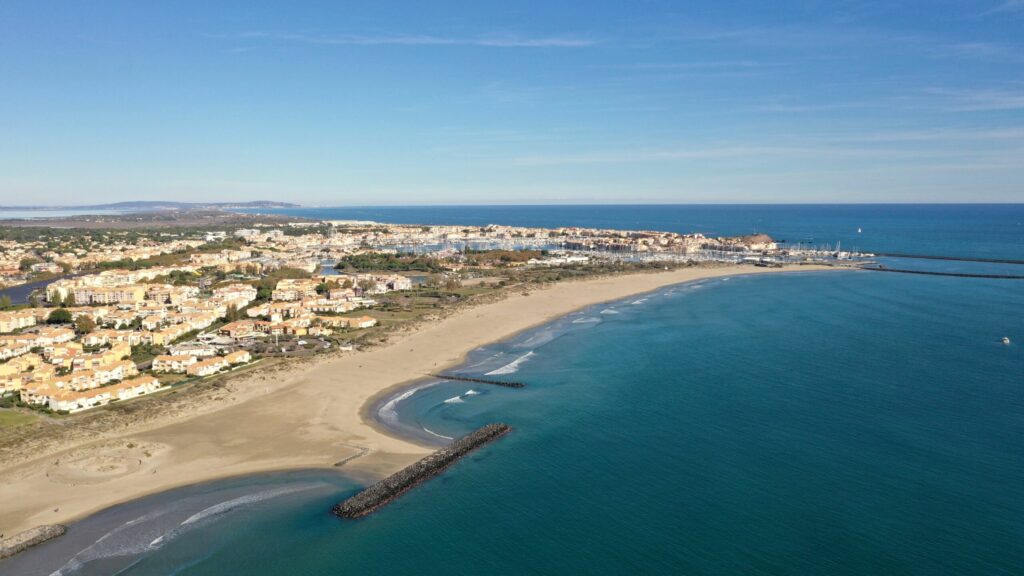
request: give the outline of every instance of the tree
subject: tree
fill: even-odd
[[[0,299],[0,310],[7,310],[12,306],[12,302],[10,297],[4,294]]]
[[[448,278],[445,284],[445,289],[449,291],[453,291],[457,289],[463,287],[460,279],[453,277],[450,278]]]
[[[46,321],[49,324],[60,324],[71,323],[73,319],[71,313],[65,308],[58,308],[50,313]]]
[[[32,265],[43,262],[37,258],[31,257],[27,257],[20,260],[19,265],[19,271],[26,272],[31,270]]]
[[[315,290],[318,294],[322,295],[328,292],[331,286],[326,282],[322,282],[316,286]]]
[[[28,302],[31,308],[38,308],[39,306],[39,300],[37,296],[34,293],[29,297]]]
[[[63,307],[63,300],[59,292],[55,292],[52,298],[50,298],[50,302],[57,307]]]
[[[342,288],[349,289],[353,288],[353,283],[351,279],[350,278],[346,278],[342,284]]]
[[[64,306],[71,307],[76,305],[76,301],[75,298],[74,293],[69,293],[67,297],[64,301]]]
[[[228,306],[224,317],[227,322],[233,322],[239,319],[240,315],[236,305],[233,304]]]
[[[80,334],[86,334],[91,332],[95,329],[96,325],[95,321],[89,316],[82,314],[75,321],[75,330]]]
[[[363,279],[358,282],[358,286],[362,291],[364,293],[368,292],[376,288],[377,284],[374,280],[368,279]]]

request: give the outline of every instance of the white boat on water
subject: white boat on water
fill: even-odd
[[[1002,339],[1002,343],[1007,345],[1011,343],[1011,341],[1009,337],[1003,337]]]

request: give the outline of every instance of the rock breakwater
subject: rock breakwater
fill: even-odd
[[[26,530],[0,541],[0,560],[17,554],[29,548],[62,535],[67,531],[65,525],[55,524],[53,525],[42,525]]]
[[[510,431],[512,427],[502,423],[493,423],[482,427],[464,436],[457,439],[447,446],[380,481],[333,507],[332,512],[339,517],[354,519],[370,514],[419,484],[436,475],[472,451],[502,436]]]

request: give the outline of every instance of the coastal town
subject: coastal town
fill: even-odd
[[[369,343],[360,334],[382,323],[397,323],[402,316],[388,311],[409,306],[410,296],[446,294],[458,299],[459,291],[475,285],[477,291],[506,285],[527,271],[537,271],[531,279],[558,279],[624,265],[690,265],[704,261],[744,262],[767,266],[784,257],[808,260],[821,255],[794,254],[763,234],[728,238],[666,232],[606,230],[571,227],[551,229],[492,225],[480,227],[402,225],[352,221],[288,221],[225,229],[83,230],[21,229],[0,241],[0,279],[8,289],[34,282],[36,287],[18,303],[6,294],[0,298],[0,385],[5,406],[52,414],[69,414],[151,394],[247,366],[268,357],[299,356],[336,350],[353,351]]]

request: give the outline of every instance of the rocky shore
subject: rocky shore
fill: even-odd
[[[331,512],[342,518],[358,518],[369,514],[385,505],[417,485],[438,474],[473,450],[504,435],[512,429],[509,425],[501,423],[493,423],[482,427],[454,441],[445,447],[380,481],[334,507]]]
[[[49,540],[63,535],[66,531],[66,526],[58,524],[51,525],[43,525],[23,531],[11,537],[3,539],[0,543],[0,560],[17,554],[29,548],[37,545]]]

